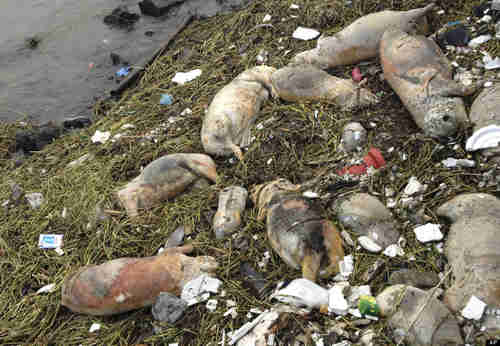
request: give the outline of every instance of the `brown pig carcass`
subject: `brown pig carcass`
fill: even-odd
[[[259,220],[266,220],[268,237],[272,247],[288,265],[296,269],[302,269],[303,277],[312,281],[316,281],[318,274],[322,276],[328,276],[338,272],[339,262],[343,259],[344,255],[340,234],[332,222],[322,217],[310,200],[297,193],[300,186],[295,185],[284,179],[278,179],[274,181],[256,186],[253,191],[251,196],[259,211]]]
[[[468,121],[463,101],[460,97],[474,93],[475,87],[466,87],[460,83],[453,81],[449,62],[435,42],[422,36],[413,36],[397,29],[390,29],[383,34],[380,44],[380,58],[385,78],[402,102],[412,115],[417,125],[428,135],[432,137],[444,137],[453,135],[459,127]]]
[[[245,147],[250,144],[251,128],[258,114],[262,103],[268,99],[271,87],[270,78],[271,74],[276,70],[272,67],[262,65],[248,69],[237,76],[232,82],[225,86],[216,94],[209,107],[203,122],[201,133],[201,139],[204,150],[208,153],[216,155],[228,156],[233,153],[241,160],[244,158],[240,147]]]
[[[354,106],[361,106],[373,104],[379,102],[378,98],[368,90],[356,85],[353,81],[339,78],[331,75],[326,72],[311,65],[298,65],[288,66],[278,70],[271,75],[272,90],[274,95],[279,97],[287,101],[323,101],[336,104],[346,109],[352,108]]]
[[[425,7],[406,11],[392,11],[388,10],[369,14],[358,19],[338,33],[330,37],[319,37],[316,48],[297,54],[292,61],[292,63],[302,63],[315,65],[317,67],[323,69],[331,68],[336,66],[353,64],[368,59],[375,58],[378,53],[378,47],[383,34],[387,30],[391,28],[397,28],[403,31],[410,32],[415,32],[417,22],[421,19],[433,8],[434,4],[430,4]]]
[[[210,181],[215,182],[217,177],[215,163],[210,157],[204,154],[170,154],[162,157],[152,162],[145,167],[141,174],[130,182],[121,190],[117,194],[118,198],[130,217],[138,216],[139,210],[145,210],[150,209],[160,202],[173,197],[193,186],[202,186]]]
[[[184,254],[192,251],[192,246],[188,245],[183,247],[169,248],[157,256],[142,258],[122,258],[109,261],[100,265],[92,265],[83,267],[65,279],[62,289],[62,305],[67,307],[74,312],[98,316],[112,315],[152,305],[160,292],[168,292],[179,296],[185,284],[203,274],[213,273],[217,267],[217,262],[210,256],[189,257]]]

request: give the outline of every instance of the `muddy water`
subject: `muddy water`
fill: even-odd
[[[0,9],[0,121],[11,121],[27,118],[39,123],[43,123],[50,120],[59,121],[66,117],[80,115],[90,115],[96,97],[102,97],[118,85],[114,74],[121,66],[113,66],[110,57],[111,52],[117,53],[132,65],[137,64],[146,57],[150,56],[169,39],[191,18],[207,17],[222,12],[227,12],[249,2],[244,0],[190,0],[180,1],[168,14],[161,18],[142,16],[131,31],[110,28],[103,23],[103,18],[119,5],[126,5],[129,11],[140,14],[137,0],[1,0]],[[34,50],[28,47],[25,40],[34,36],[41,41]],[[152,37],[144,34],[149,31],[153,31]],[[160,6],[164,0],[154,0]]]

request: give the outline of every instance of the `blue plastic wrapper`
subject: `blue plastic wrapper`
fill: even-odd
[[[117,71],[116,74],[118,77],[127,76],[130,71],[131,68],[129,67],[123,67]]]
[[[162,94],[160,101],[160,104],[163,105],[171,105],[173,103],[173,99],[171,95],[167,94]]]

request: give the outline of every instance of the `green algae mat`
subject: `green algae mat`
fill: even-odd
[[[180,195],[131,221],[117,202],[115,192],[140,173],[142,167],[164,155],[175,153],[203,153],[200,138],[201,124],[207,108],[216,93],[242,71],[257,64],[257,57],[263,50],[268,52],[267,65],[282,68],[296,53],[315,47],[316,41],[301,41],[291,38],[297,26],[313,28],[329,36],[363,15],[385,9],[404,10],[425,6],[427,1],[354,1],[349,6],[342,1],[293,1],[301,8],[290,9],[292,1],[263,2],[257,1],[240,12],[190,23],[146,70],[140,79],[117,100],[99,101],[95,107],[96,121],[91,127],[67,134],[33,155],[17,168],[9,157],[18,124],[2,124],[0,135],[0,165],[3,177],[0,187],[0,203],[11,198],[11,183],[18,183],[26,193],[41,192],[45,202],[37,209],[11,202],[0,207],[0,344],[5,345],[161,345],[172,343],[183,345],[218,345],[225,333],[236,330],[251,319],[246,314],[253,308],[267,309],[273,302],[258,297],[251,291],[240,273],[240,264],[246,262],[259,270],[272,288],[280,281],[300,278],[300,271],[289,268],[272,250],[265,234],[265,225],[257,220],[257,209],[250,203],[243,214],[242,226],[235,237],[216,240],[212,227],[219,191],[230,185],[241,185],[249,189],[255,185],[281,177],[296,183],[311,182],[309,187],[323,196],[318,202],[323,208],[324,216],[336,222],[331,206],[340,196],[359,191],[374,194],[386,203],[385,188],[392,188],[399,195],[413,175],[428,186],[419,207],[438,224],[435,207],[459,193],[468,192],[499,193],[497,184],[483,183],[485,174],[496,175],[488,163],[479,163],[475,168],[449,169],[439,163],[448,157],[480,159],[464,152],[464,144],[472,129],[464,129],[449,143],[441,143],[423,135],[388,84],[379,77],[381,70],[376,59],[360,66],[368,80],[364,86],[381,98],[380,105],[348,111],[323,103],[290,103],[271,98],[262,107],[253,132],[254,140],[245,153],[243,163],[231,158],[215,157],[218,175],[217,184]],[[60,288],[65,277],[83,265],[96,264],[122,257],[143,257],[155,255],[173,231],[180,225],[188,225],[192,231],[186,237],[195,247],[194,255],[211,255],[220,263],[217,276],[224,284],[225,297],[215,296],[219,303],[215,312],[207,310],[204,303],[191,306],[180,320],[173,325],[155,322],[150,307],[110,317],[94,317],[73,313],[60,305]],[[389,274],[400,267],[439,272],[446,270],[446,258],[433,246],[423,245],[416,240],[408,219],[411,213],[401,208],[394,213],[407,242],[405,256],[390,258],[345,245],[345,252],[354,256],[355,269],[350,281],[351,285],[365,284],[360,278],[378,258],[384,261],[383,269],[368,283],[376,295],[384,288]],[[368,147],[380,148],[387,163],[386,167],[362,178],[359,184],[342,186],[341,178],[332,173],[353,162],[339,148],[341,129],[349,121],[360,121],[368,131]],[[297,316],[284,321],[276,336],[277,344],[289,345],[301,334],[308,336],[311,326],[333,343],[332,325],[341,322],[351,335],[364,327],[352,323],[351,317],[332,318],[313,311],[307,320]],[[438,4],[446,13],[429,18],[435,31],[446,23],[470,16],[474,2],[444,1]],[[63,234],[63,254],[38,247],[39,234]],[[382,319],[369,325],[376,332],[376,345],[394,345],[393,333]],[[202,69],[201,76],[183,85],[172,83],[174,73]],[[92,143],[91,138],[98,129],[120,137],[102,144]],[[459,62],[462,67],[473,68],[480,53],[465,55]],[[500,44],[493,40],[481,47],[493,56],[500,53]],[[329,70],[335,76],[349,78],[353,65]],[[236,301],[238,316],[225,316],[227,299]],[[169,106],[158,103],[162,94],[171,94],[173,101]],[[89,159],[79,166],[68,167],[69,163],[88,154]],[[36,294],[38,288],[54,283],[53,292]],[[266,252],[270,253],[269,263],[260,269],[259,264]],[[88,332],[92,323],[100,323],[100,331]],[[265,14],[270,14],[272,20],[262,25]],[[325,286],[331,281],[322,279],[318,284]],[[469,107],[472,101],[471,97],[464,100]]]

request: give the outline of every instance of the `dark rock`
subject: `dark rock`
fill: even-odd
[[[62,123],[64,128],[67,129],[78,129],[90,126],[92,124],[92,120],[88,117],[84,116],[77,116],[73,117],[64,118]]]
[[[21,150],[27,153],[40,150],[46,145],[51,143],[53,139],[59,137],[62,133],[62,129],[52,123],[47,123],[47,124],[27,130],[22,130],[17,132],[15,136],[15,151]]]
[[[438,275],[433,272],[419,272],[415,270],[407,269],[402,269],[392,273],[389,278],[389,284],[393,285],[402,284],[419,288],[429,288],[433,287],[438,284],[440,280]]]
[[[155,17],[160,17],[164,15],[174,6],[180,4],[184,2],[184,0],[171,0],[165,1],[164,6],[158,6],[151,0],[144,0],[138,3],[138,4],[142,14]]]
[[[187,302],[181,299],[170,293],[166,292],[161,292],[157,298],[152,308],[152,314],[155,319],[162,322],[175,323],[184,313],[188,306]]]
[[[119,6],[112,11],[112,13],[104,17],[103,22],[108,25],[112,27],[129,30],[129,31],[133,29],[134,24],[138,21],[140,17],[138,14],[129,12],[126,6]]]

